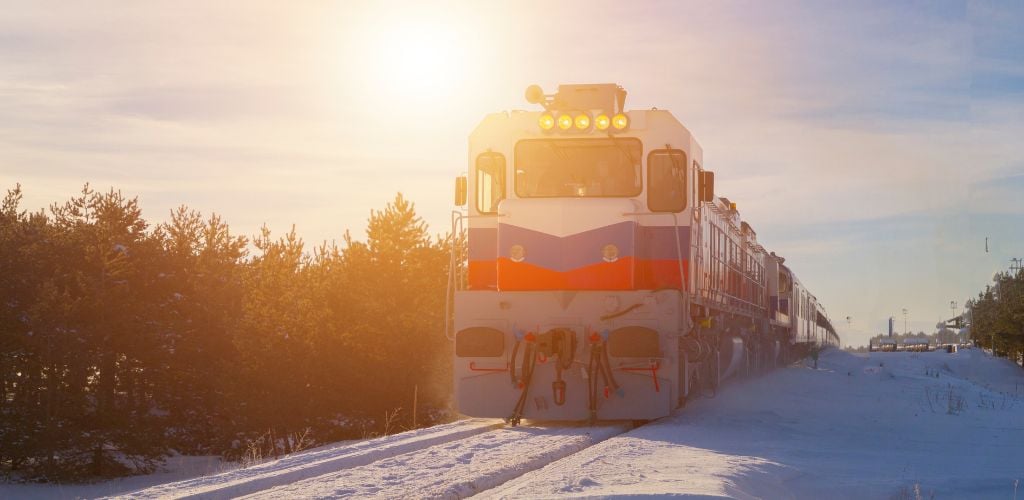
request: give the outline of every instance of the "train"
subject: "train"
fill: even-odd
[[[534,84],[526,90],[526,100],[540,109],[489,113],[469,135],[468,170],[455,179],[455,208],[451,216],[453,240],[446,307],[446,334],[452,342],[455,410],[466,416],[503,418],[515,426],[525,419],[537,421],[645,421],[664,417],[696,397],[713,394],[731,376],[760,373],[840,342],[824,307],[777,254],[763,247],[733,201],[715,194],[714,172],[705,168],[702,148],[690,131],[670,112],[662,109],[626,110],[626,90],[618,84],[562,84],[550,95]]]

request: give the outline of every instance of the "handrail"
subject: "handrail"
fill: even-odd
[[[469,219],[499,217],[507,216],[503,214],[490,215],[470,215],[454,209],[451,213],[451,241],[449,269],[445,303],[445,335],[448,340],[453,341],[452,323],[454,292],[465,289],[466,276],[462,274],[457,262],[460,236],[465,227],[465,221]],[[468,251],[468,234],[467,236],[467,253]]]
[[[469,368],[471,371],[488,372],[505,372],[509,371],[509,365],[507,361],[503,367],[499,368],[478,368],[474,360],[469,363]]]
[[[450,341],[454,341],[453,327],[452,322],[452,312],[454,297],[454,292],[458,285],[457,280],[456,273],[458,269],[456,262],[458,251],[458,244],[463,226],[463,219],[467,216],[458,210],[453,210],[451,214],[451,245],[448,278],[445,300],[445,336]]]
[[[618,368],[620,371],[633,372],[639,372],[650,371],[654,386],[655,392],[660,392],[660,386],[658,379],[657,373],[661,366],[661,361],[657,358],[649,358],[647,366],[633,367],[624,366],[621,362]]]
[[[677,216],[675,212],[672,213],[674,233],[677,251],[677,263],[680,281],[680,290],[685,290],[686,288],[685,278],[683,264],[683,258],[679,236],[679,229]]]

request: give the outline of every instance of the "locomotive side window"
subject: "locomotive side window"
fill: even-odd
[[[533,139],[519,141],[515,147],[515,192],[519,197],[528,198],[559,197],[631,197],[641,194],[641,165],[642,143],[636,138],[608,138],[604,139]]]
[[[505,198],[505,176],[506,164],[505,157],[501,154],[488,152],[477,156],[475,176],[476,180],[476,205],[478,212],[485,214],[496,214],[498,203]]]
[[[648,157],[648,208],[653,212],[680,212],[686,208],[687,170],[687,161],[685,152],[674,149],[669,150],[653,150]]]

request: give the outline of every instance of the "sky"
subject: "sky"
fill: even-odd
[[[989,283],[1014,257],[1024,257],[1024,41],[1024,5],[1019,2],[461,2],[20,2],[0,0],[0,188],[23,185],[25,209],[37,210],[75,195],[85,183],[138,197],[146,219],[160,223],[179,205],[223,216],[237,234],[254,235],[264,223],[277,235],[295,227],[308,243],[362,236],[371,209],[381,209],[401,191],[436,234],[448,231],[454,177],[467,170],[467,136],[485,114],[508,109],[532,109],[522,95],[530,83],[552,92],[560,83],[616,82],[629,90],[627,109],[670,109],[704,148],[705,167],[716,172],[716,193],[734,200],[764,246],[780,255],[825,306],[846,344],[861,345],[896,316],[898,330],[930,331]]]

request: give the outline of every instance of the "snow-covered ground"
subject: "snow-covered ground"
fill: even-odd
[[[133,498],[146,498],[191,497],[211,499],[216,498],[233,498],[282,485],[296,483],[308,478],[321,478],[325,475],[343,470],[348,470],[431,447],[465,439],[501,427],[501,422],[496,420],[471,419],[370,440],[322,447],[276,460],[262,463],[249,468],[235,470],[217,475],[197,478],[152,487],[126,495]]]
[[[916,498],[915,487],[922,498],[1015,498],[1015,479],[1024,482],[1024,371],[1005,360],[991,358],[979,350],[966,350],[955,353],[875,353],[860,356],[833,350],[822,356],[817,370],[798,365],[728,387],[714,399],[700,400],[678,414],[609,440],[487,492],[485,496],[529,498],[571,496],[678,495],[743,498],[858,499]],[[1024,483],[1017,488],[1018,497],[1024,498]]]
[[[129,477],[90,484],[0,484],[0,499],[39,500],[90,498],[121,495],[151,486],[194,477],[214,475],[237,468],[236,464],[222,461],[219,456],[175,456],[168,459],[162,470],[153,474]]]
[[[822,355],[817,371],[803,364],[774,371],[760,378],[730,383],[716,397],[698,400],[674,416],[632,430],[614,425],[591,427],[534,424],[517,428],[503,428],[494,421],[470,420],[373,440],[325,447],[246,469],[143,489],[131,496],[221,498],[250,494],[264,498],[355,496],[392,497],[464,497],[480,492],[486,498],[677,496],[696,498],[934,498],[1024,498],[1024,483],[1015,489],[1015,479],[1024,482],[1024,370],[974,349],[954,353],[874,353],[860,356],[833,350]],[[125,493],[123,488],[100,490],[96,486],[49,490],[54,498]],[[0,486],[0,497],[41,496],[42,486]]]
[[[391,498],[463,498],[500,485],[511,479],[572,454],[627,430],[628,426],[579,427],[561,426],[527,426],[504,429],[399,456],[378,462],[266,490],[247,498],[273,499],[280,498],[323,498],[380,496]]]

